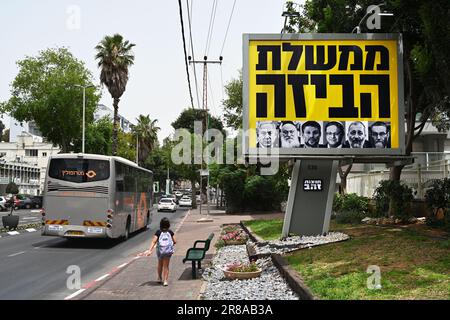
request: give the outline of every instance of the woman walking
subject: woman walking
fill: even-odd
[[[170,222],[168,218],[165,217],[160,220],[160,229],[156,231],[154,235],[149,249],[144,254],[150,257],[156,245],[157,249],[158,265],[157,269],[158,282],[163,283],[164,287],[168,285],[169,268],[170,259],[174,251],[174,245],[176,244],[176,240],[173,232],[170,228]]]

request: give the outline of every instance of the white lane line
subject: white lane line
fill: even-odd
[[[30,228],[25,230],[28,232],[36,232],[37,230],[33,228]]]
[[[10,235],[19,235],[20,233],[16,231],[12,231],[10,232],[6,232]]]
[[[125,263],[117,267],[117,269],[120,269],[126,266],[128,263]]]
[[[25,251],[21,251],[23,252],[19,252],[14,254],[8,255],[8,257],[12,257],[20,255],[25,253]]]
[[[86,290],[87,289],[81,289],[77,291],[71,295],[67,296],[69,297],[64,298],[64,300],[69,300],[80,294]]]
[[[38,210],[31,210],[31,213],[39,213],[42,211]]]
[[[93,281],[98,282],[108,277],[109,275],[110,274],[105,274],[107,275],[104,275],[101,277]]]
[[[41,218],[38,217],[24,217],[21,219],[26,220],[36,220]]]

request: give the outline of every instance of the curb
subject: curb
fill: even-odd
[[[86,298],[120,273],[127,268],[134,262],[142,257],[138,254],[129,261],[122,264],[114,268],[108,273],[102,276],[97,279],[90,282],[74,293],[63,299],[66,300],[82,300]],[[176,230],[176,233],[180,229],[187,217],[191,215],[191,210],[189,210],[185,217],[181,220],[179,225]]]

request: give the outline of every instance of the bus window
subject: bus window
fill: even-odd
[[[110,166],[109,161],[104,160],[86,159],[60,159],[56,158],[51,160],[49,168],[49,176],[52,178],[65,181],[79,183],[100,181],[109,179],[110,175]]]

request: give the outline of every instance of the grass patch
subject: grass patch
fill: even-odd
[[[288,262],[301,274],[305,282],[311,289],[313,293],[322,299],[450,299],[450,250],[448,240],[439,240],[424,236],[417,230],[411,230],[407,228],[382,228],[374,226],[344,226],[338,225],[339,230],[350,235],[351,239],[347,241],[297,252],[287,257]],[[367,281],[371,274],[365,272],[370,265],[380,266],[381,274],[381,289],[377,290],[368,289]]]
[[[283,224],[283,219],[272,219],[270,220],[257,220],[245,221],[244,224],[246,227],[250,227],[253,232],[265,240],[272,240],[279,239],[281,236]]]

